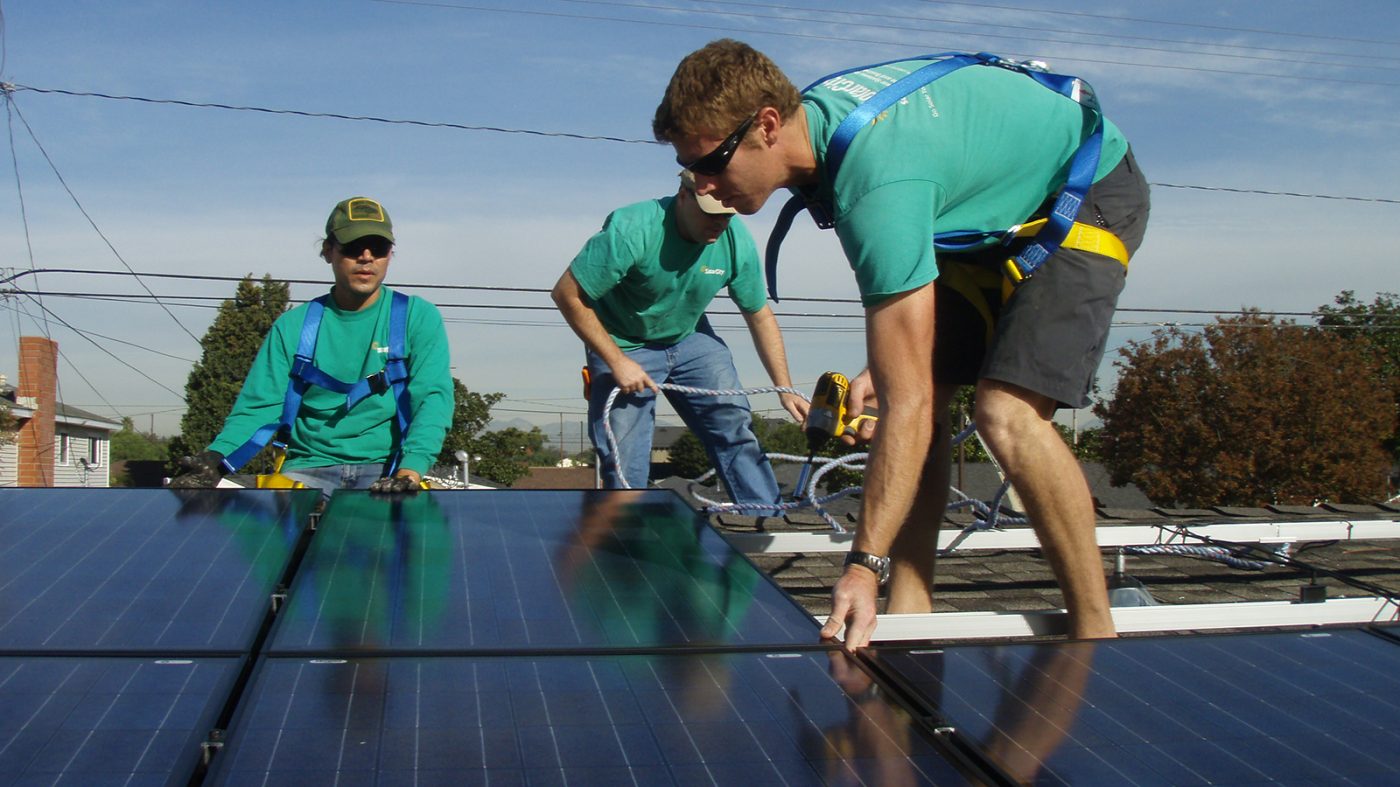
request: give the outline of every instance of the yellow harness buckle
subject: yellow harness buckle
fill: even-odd
[[[1117,236],[1105,229],[1075,221],[1059,248],[1078,250],[1114,259],[1127,268],[1129,264],[1130,256],[1126,248]],[[1047,218],[1040,218],[1015,227],[1009,232],[1009,237],[1024,238],[1035,236],[1047,222]],[[1004,264],[1005,274],[1014,282],[1019,284],[1025,278],[1013,259],[1008,258]]]

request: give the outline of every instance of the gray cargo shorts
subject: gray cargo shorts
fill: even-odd
[[[940,274],[935,284],[936,318],[934,358],[935,380],[941,384],[973,384],[983,377],[1006,382],[1051,398],[1063,407],[1082,408],[1090,403],[1089,395],[1103,355],[1117,299],[1125,283],[1126,269],[1118,260],[1069,248],[1057,251],[1003,303],[1001,265],[1016,248],[998,247],[967,254],[939,255]],[[1113,170],[1090,188],[1076,221],[1105,228],[1118,237],[1132,256],[1143,240],[1150,208],[1149,188],[1130,150]]]

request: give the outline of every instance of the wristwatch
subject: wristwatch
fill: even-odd
[[[890,574],[890,558],[877,556],[866,552],[851,550],[845,558],[845,565],[859,565],[871,571],[877,576],[878,584],[883,585],[888,582]]]

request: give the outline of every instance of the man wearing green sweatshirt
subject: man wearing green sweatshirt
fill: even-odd
[[[421,297],[399,295],[383,285],[393,252],[394,238],[388,214],[376,200],[358,196],[338,203],[327,220],[321,255],[331,267],[335,282],[328,295],[284,313],[273,325],[257,355],[222,431],[202,455],[180,459],[185,471],[170,481],[171,488],[210,488],[257,452],[256,439],[266,443],[280,426],[287,453],[281,474],[325,492],[340,488],[365,488],[381,492],[413,491],[434,462],[451,422],[454,400],[447,339],[439,310]],[[310,364],[296,361],[299,351],[307,346],[303,330],[318,309],[322,313],[311,341]],[[281,423],[292,383],[304,391],[289,425]],[[398,309],[403,325],[397,349],[392,322]]]

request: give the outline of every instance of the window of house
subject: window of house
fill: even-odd
[[[88,454],[87,458],[89,465],[95,467],[101,465],[101,450],[103,441],[96,438],[90,438],[88,441]]]
[[[71,435],[60,435],[59,444],[59,463],[63,465],[67,465],[71,464]]]

